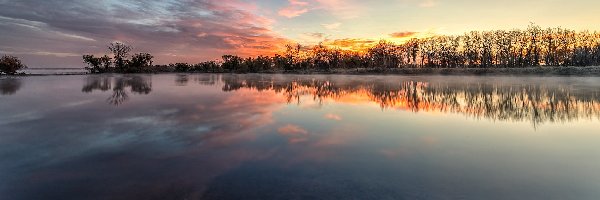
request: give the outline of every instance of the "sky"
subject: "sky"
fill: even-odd
[[[376,41],[383,39],[399,43],[413,37],[426,37],[436,35],[455,35],[474,30],[487,30],[525,28],[531,23],[546,27],[560,27],[578,30],[600,31],[600,1],[592,0],[438,0],[214,0],[0,0],[0,54],[7,54],[19,57],[30,67],[83,67],[82,54],[107,55],[107,44],[118,41],[134,46],[133,52],[146,52],[154,55],[156,65],[179,62],[195,63],[218,59],[223,53],[242,56],[271,55],[281,51],[284,45],[296,43],[310,45],[321,43],[344,48],[367,46]]]

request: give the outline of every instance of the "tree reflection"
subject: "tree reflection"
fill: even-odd
[[[0,95],[12,95],[14,94],[21,88],[22,84],[21,80],[17,78],[3,78],[5,79],[0,79]]]
[[[188,75],[182,74],[178,74],[177,76],[176,74],[176,79],[175,81],[177,86],[186,86],[188,84],[189,80]]]
[[[301,103],[301,97],[310,97],[317,102],[321,103],[327,100],[337,101],[351,96],[355,101],[372,102],[379,104],[382,109],[395,109],[408,110],[414,112],[435,112],[458,113],[477,118],[505,121],[529,121],[535,126],[544,123],[564,122],[586,118],[600,118],[600,91],[596,90],[588,91],[572,90],[566,86],[548,86],[540,84],[520,84],[464,83],[404,81],[371,81],[367,79],[332,79],[325,77],[317,77],[299,76],[290,79],[265,76],[256,77],[238,75],[222,76],[218,82],[222,82],[224,91],[233,91],[245,88],[261,91],[272,90],[283,95],[287,98],[288,103]],[[203,84],[217,84],[213,82],[203,82]]]
[[[82,88],[82,92],[86,93],[90,93],[96,90],[102,91],[103,92],[112,89],[113,93],[107,100],[109,104],[117,106],[122,104],[129,99],[129,95],[126,89],[130,87],[130,92],[134,94],[147,95],[152,91],[152,86],[150,78],[145,76],[124,76],[120,77],[98,76],[90,76],[86,78],[86,82]]]
[[[111,89],[112,87],[112,77],[98,76],[90,76],[86,78],[86,82],[82,88],[82,92],[86,93],[90,93],[94,91],[94,90],[107,91]]]

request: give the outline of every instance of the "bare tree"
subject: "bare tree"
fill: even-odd
[[[123,71],[126,65],[126,60],[129,55],[129,53],[132,49],[132,47],[123,43],[119,42],[112,42],[108,47],[108,48],[113,54],[115,62],[115,67]]]

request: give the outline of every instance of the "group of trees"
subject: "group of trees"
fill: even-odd
[[[396,44],[384,40],[364,51],[345,51],[320,45],[300,51],[301,47],[293,48],[289,47],[284,56],[275,55],[273,66],[277,67],[281,62],[274,61],[284,58],[283,66],[278,66],[284,69],[319,69],[326,70],[338,68],[493,68],[497,67],[510,68],[545,66],[589,66],[600,65],[600,33],[585,31],[578,32],[561,28],[551,28],[543,29],[536,25],[532,25],[524,30],[473,31],[462,35],[450,36],[443,35],[419,39],[414,38],[402,44]]]
[[[117,42],[109,44],[108,49],[113,55],[112,57],[105,55],[101,57],[96,57],[93,55],[83,55],[84,62],[88,65],[86,68],[90,73],[105,73],[109,72],[126,73],[134,73],[149,72],[149,70],[153,65],[153,56],[148,53],[139,53],[135,54],[130,57],[129,55],[132,49],[132,47],[123,43]]]
[[[561,28],[551,28],[543,29],[532,24],[528,29],[507,31],[503,30],[478,32],[474,31],[463,35],[455,36],[438,36],[421,39],[413,39],[402,45],[383,45],[383,49],[390,49],[392,58],[400,66],[442,68],[463,67],[521,67],[544,66],[591,66],[600,64],[600,33],[585,31],[578,32]]]
[[[19,58],[12,56],[8,55],[4,55],[0,60],[0,74],[5,74],[12,75],[17,74],[18,71],[27,68],[27,66],[23,64]]]
[[[328,71],[334,69],[355,69],[359,68],[376,69],[403,68],[511,68],[545,66],[589,66],[600,65],[600,33],[596,32],[582,31],[578,32],[561,28],[550,28],[544,29],[533,24],[524,30],[473,31],[462,35],[450,36],[437,36],[425,38],[414,38],[402,44],[397,44],[383,40],[368,49],[359,51],[350,51],[328,46],[321,44],[312,46],[288,45],[285,51],[272,57],[262,56],[245,58],[233,55],[224,55],[220,61],[209,61],[196,64],[179,63],[166,65],[158,65],[152,66],[152,55],[144,53],[133,55],[129,61],[127,57],[131,47],[120,43],[114,43],[109,46],[109,50],[113,53],[113,57],[106,56],[97,58],[91,55],[84,55],[84,61],[89,65],[88,69],[93,73],[112,72],[206,72],[216,73],[225,72],[245,73],[250,72],[293,71],[309,70],[314,71]]]
[[[561,28],[551,28],[543,29],[536,25],[532,25],[524,30],[473,31],[463,35],[451,36],[437,36],[419,39],[415,38],[401,44],[396,44],[383,40],[369,49],[362,51],[349,51],[336,48],[331,48],[321,44],[310,47],[303,47],[299,45],[288,45],[286,51],[282,54],[277,54],[273,57],[261,56],[250,58],[243,58],[236,56],[228,55],[222,56],[222,63],[211,62],[194,65],[190,65],[179,63],[175,71],[186,72],[259,72],[274,70],[296,71],[303,70],[319,70],[367,68],[379,69],[394,68],[511,68],[545,66],[591,66],[600,65],[600,33],[585,31],[578,32]]]
[[[232,72],[236,73],[259,72],[270,72],[278,70],[289,71],[314,70],[327,71],[336,68],[357,68],[364,67],[367,63],[358,52],[343,51],[338,49],[332,49],[328,48],[323,45],[317,45],[308,50],[304,50],[302,46],[298,45],[288,45],[286,51],[282,54],[277,54],[273,57],[265,56],[261,56],[244,58],[233,55],[224,55],[220,62],[209,61],[191,65],[186,63],[180,63],[163,66],[162,69],[173,70],[177,72]]]

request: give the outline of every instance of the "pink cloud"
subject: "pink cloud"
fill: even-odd
[[[327,119],[339,121],[343,120],[342,119],[342,117],[338,115],[330,113],[328,114],[326,114],[325,117]]]
[[[296,0],[289,0],[289,5],[286,7],[279,10],[278,14],[285,17],[290,18],[298,17],[299,16],[309,11],[308,7],[309,3],[304,1]]]
[[[296,125],[290,124],[288,124],[278,129],[279,134],[288,138],[288,142],[291,144],[303,143],[308,141],[309,137],[308,131],[305,129]]]
[[[73,10],[73,12],[64,12],[56,16],[44,11],[55,9],[53,7],[37,6],[35,1],[4,4],[0,6],[0,10],[9,22],[0,25],[2,30],[7,30],[6,38],[16,38],[3,43],[1,50],[15,54],[20,53],[30,67],[83,67],[80,54],[104,54],[108,43],[115,41],[121,41],[133,46],[136,52],[146,52],[155,55],[155,64],[165,64],[179,62],[196,63],[202,61],[218,59],[222,54],[230,54],[242,56],[272,55],[282,50],[289,40],[272,29],[275,20],[265,16],[255,2],[243,0],[164,1],[149,1],[130,3],[111,1],[106,4],[96,4],[91,2],[81,1],[64,4],[59,0],[46,0],[44,5],[60,5],[61,9]],[[306,2],[292,1],[295,6],[305,6]],[[112,12],[123,13],[115,17]],[[38,13],[44,13],[37,18]]]
[[[278,132],[283,135],[307,135],[308,133],[308,131],[296,125],[290,124],[288,124],[278,129]]]

